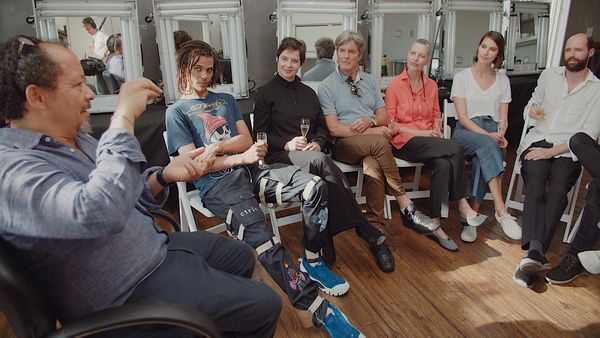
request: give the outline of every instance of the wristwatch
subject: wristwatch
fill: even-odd
[[[372,117],[371,118],[372,126],[375,127],[377,126],[377,122],[376,118]]]
[[[163,175],[163,173],[164,167],[163,167],[156,171],[156,178],[159,184],[164,187],[168,187],[173,185],[177,182],[174,182],[168,183],[165,179]]]

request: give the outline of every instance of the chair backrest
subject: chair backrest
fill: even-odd
[[[449,125],[448,124],[448,118],[452,118],[456,119],[456,111],[453,103],[449,102],[448,99],[444,99],[443,102],[443,123],[444,137],[446,138],[450,138],[451,134],[451,129]]]
[[[41,337],[54,330],[56,326],[56,318],[47,301],[35,286],[26,277],[26,275],[14,258],[10,255],[8,250],[0,242],[0,307],[4,313],[15,335],[20,338],[23,337],[31,338],[36,337]]]

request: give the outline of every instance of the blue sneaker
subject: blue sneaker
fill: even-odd
[[[365,338],[365,335],[359,331],[351,324],[349,322],[346,317],[341,311],[331,304],[328,304],[328,309],[327,314],[322,324],[325,328],[329,335],[333,338]]]
[[[340,296],[345,294],[349,290],[349,286],[348,282],[333,273],[322,260],[317,263],[313,266],[304,259],[299,259],[301,271],[308,274],[312,280],[318,282],[322,291],[333,296]]]

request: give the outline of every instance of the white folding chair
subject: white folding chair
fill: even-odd
[[[182,227],[182,230],[187,229],[190,231],[198,231],[192,209],[195,209],[203,215],[209,218],[216,217],[211,211],[204,207],[202,202],[196,189],[187,192],[187,186],[186,182],[177,182],[176,184],[178,192],[180,223]],[[226,230],[226,223],[221,223],[217,225],[204,230],[215,233],[220,233]],[[162,133],[166,145],[167,143],[167,134],[166,131]],[[168,157],[172,160],[172,155]]]
[[[448,118],[451,117],[458,121],[454,104],[450,102],[446,99],[444,99],[443,104],[444,108],[444,112],[445,118],[443,119],[444,127],[444,135],[447,139],[451,137],[451,129],[447,121]],[[484,200],[493,200],[491,192],[487,192],[484,196]],[[506,162],[504,161],[503,163],[505,168],[506,166]],[[468,165],[471,162],[467,162]]]
[[[400,159],[395,157],[396,164],[398,168],[414,168],[415,172],[411,183],[403,182],[403,185],[406,191],[407,196],[411,199],[422,198],[430,198],[430,190],[420,190],[420,180],[423,163],[411,162]],[[396,200],[395,196],[385,194],[384,215],[386,219],[392,219],[391,205],[391,201]],[[445,111],[442,114],[442,119],[444,134],[444,138],[450,138],[450,128],[447,124],[447,119]],[[442,204],[441,217],[446,218],[448,217],[448,201]]]
[[[518,210],[523,212],[524,196],[523,191],[524,183],[520,173],[521,169],[521,163],[520,159],[521,153],[517,152],[513,169],[505,201],[506,207]],[[575,227],[571,232],[571,226],[575,209],[576,199],[578,195],[580,185],[583,175],[583,169],[576,182],[567,195],[568,203],[561,217],[560,221],[566,223],[565,232],[563,236],[563,242],[570,243],[574,237],[577,230]],[[528,115],[525,120],[519,143],[519,148],[527,133],[530,119]],[[514,195],[513,193],[513,189],[515,189]]]

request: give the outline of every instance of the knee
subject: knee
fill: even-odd
[[[250,293],[254,298],[254,304],[252,313],[253,313],[257,316],[256,323],[273,323],[275,326],[277,322],[282,309],[282,303],[281,299],[273,289],[265,284],[260,283],[258,287]]]
[[[249,245],[243,242],[237,242],[240,244],[239,253],[240,261],[239,259],[239,264],[242,265],[243,269],[242,275],[250,278],[252,275],[255,268],[256,261],[255,254],[255,250]]]
[[[587,134],[582,132],[579,132],[575,134],[569,139],[569,145],[570,149],[574,152],[576,152],[581,148],[579,147],[585,144],[589,144],[590,142],[594,143],[593,139],[588,135]]]

